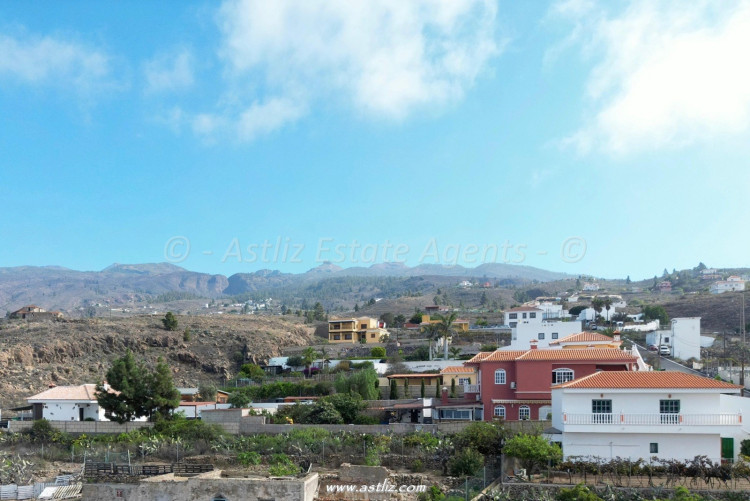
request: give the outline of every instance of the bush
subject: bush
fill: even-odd
[[[290,367],[300,367],[304,365],[304,363],[302,357],[298,355],[294,355],[296,356],[290,356],[287,360],[286,365]]]
[[[167,312],[162,322],[165,329],[169,331],[173,331],[177,329],[178,323],[177,319],[172,312]]]
[[[189,342],[191,339],[191,332],[189,328],[190,327],[186,327],[183,333],[183,339],[185,342]]]
[[[238,460],[243,466],[258,465],[261,463],[261,456],[259,453],[252,451],[245,451],[247,452],[242,452],[237,455]]]
[[[299,474],[301,470],[299,466],[295,464],[286,454],[280,453],[282,454],[275,454],[271,457],[269,471],[272,476],[286,476]]]
[[[411,462],[411,471],[416,473],[423,472],[425,468],[423,463],[420,459],[416,459]]]
[[[208,424],[200,420],[194,419],[188,419],[178,415],[170,419],[158,419],[153,427],[154,431],[162,435],[172,438],[180,438],[187,441],[191,441],[204,440],[208,442],[215,441],[227,435],[220,426],[215,424]]]
[[[453,458],[449,461],[449,471],[451,476],[461,476],[466,475],[471,476],[475,475],[484,464],[484,459],[483,455],[473,448],[466,448],[457,452]]]
[[[454,441],[457,448],[473,448],[485,455],[494,455],[499,454],[499,447],[501,438],[507,437],[508,433],[504,427],[494,423],[477,421],[470,424],[454,437]]]
[[[381,359],[386,357],[386,351],[384,347],[373,347],[371,350],[371,356],[374,357],[381,358]]]
[[[745,439],[747,440],[742,440],[740,444],[740,451],[741,455],[746,456],[750,456],[750,439]]]
[[[602,499],[582,484],[578,484],[574,487],[570,488],[564,488],[560,490],[557,496],[557,501],[602,501]]]
[[[562,452],[559,446],[550,443],[539,435],[535,435],[519,434],[507,441],[504,450],[505,454],[519,459],[529,475],[532,474],[535,467],[543,465],[550,461],[558,461],[562,459]]]
[[[496,351],[498,347],[496,344],[484,344],[480,347],[480,351],[486,352],[489,351]]]

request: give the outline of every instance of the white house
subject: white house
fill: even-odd
[[[598,291],[599,289],[599,284],[595,282],[591,282],[593,283],[584,283],[583,287],[583,291]]]
[[[605,320],[612,319],[616,312],[616,307],[613,303],[607,311],[603,306],[601,312],[596,312],[593,307],[589,307],[583,310],[579,313],[578,320],[585,321],[594,321],[596,317],[596,319],[601,320]]]
[[[675,357],[685,360],[692,358],[700,360],[701,337],[700,334],[700,317],[672,318],[670,328],[665,330],[658,330],[647,335],[646,342],[650,345],[666,345],[670,347],[670,354]]]
[[[82,421],[86,420],[105,421],[109,420],[104,416],[104,409],[100,408],[96,396],[96,384],[85,384],[76,386],[56,386],[35,395],[27,398],[27,402],[32,406],[33,419],[43,419],[61,421]]]
[[[711,284],[709,288],[709,292],[713,294],[720,294],[725,292],[744,291],[745,289],[745,281],[741,277],[735,276],[730,276],[724,281],[718,281]]]
[[[686,460],[702,454],[714,461],[736,459],[739,451],[739,442],[748,436],[748,430],[743,421],[744,398],[730,396],[740,394],[740,386],[682,372],[644,371],[628,372],[602,371],[552,387],[551,407],[552,411],[551,439],[561,442],[564,457],[595,456],[609,459],[617,456],[633,460],[650,458]]]
[[[534,306],[522,306],[509,309],[504,314],[504,324],[514,329],[519,323],[525,323],[531,321],[541,321],[542,319],[543,310]]]

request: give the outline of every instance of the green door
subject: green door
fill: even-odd
[[[729,438],[721,437],[721,456],[723,460],[733,461],[734,457],[734,438]]]

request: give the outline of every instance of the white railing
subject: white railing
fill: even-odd
[[[616,413],[607,414],[603,413],[563,413],[563,423],[570,425],[598,425],[602,424],[617,425],[647,425],[651,426],[662,425],[708,426],[737,425],[742,424],[742,414],[662,414],[658,413],[642,414]]]
[[[468,384],[464,385],[464,393],[480,393],[480,385],[476,384]]]

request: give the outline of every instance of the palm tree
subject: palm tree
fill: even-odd
[[[600,314],[602,310],[604,305],[604,301],[602,298],[596,297],[591,300],[591,305],[595,312],[594,320],[594,324],[596,321],[596,317],[599,312]]]
[[[433,340],[437,340],[441,335],[441,331],[438,324],[434,324],[430,323],[422,328],[422,332],[425,333],[427,338],[430,342],[430,360],[434,359],[433,358],[432,343]]]
[[[604,308],[606,309],[607,315],[607,321],[609,324],[609,311],[612,306],[613,302],[612,298],[608,296],[609,297],[604,298],[603,303]]]
[[[445,360],[448,360],[448,338],[452,336],[454,332],[453,328],[453,324],[457,317],[457,315],[454,311],[449,314],[445,315],[435,315],[435,317],[438,321],[437,325],[441,335],[443,339],[444,357]]]
[[[318,355],[317,351],[312,347],[307,347],[302,353],[302,359],[303,365],[307,368],[308,378],[310,375],[310,368],[313,362],[314,362]]]

